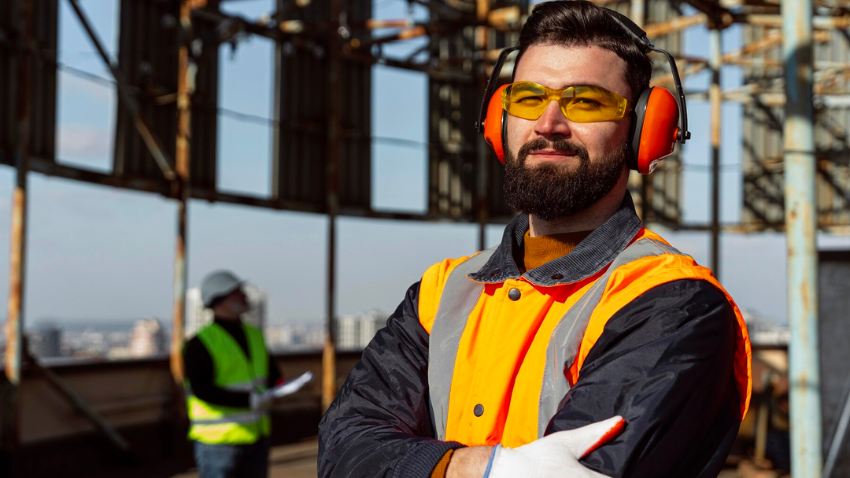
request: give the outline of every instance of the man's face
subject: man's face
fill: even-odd
[[[215,315],[220,318],[236,320],[244,313],[248,312],[250,309],[247,299],[247,297],[241,288],[238,288],[229,294],[214,307]]]
[[[509,204],[517,210],[548,220],[569,216],[587,208],[603,197],[620,181],[625,181],[627,170],[625,163],[628,153],[629,116],[619,120],[590,123],[577,123],[566,119],[557,102],[552,101],[538,120],[528,120],[508,115],[505,193]],[[632,94],[624,75],[626,63],[614,53],[596,46],[580,47],[568,47],[551,45],[536,45],[527,49],[517,66],[514,81],[530,81],[554,89],[585,85],[600,87],[630,99]]]

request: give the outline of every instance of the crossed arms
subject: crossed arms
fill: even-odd
[[[560,410],[550,422],[545,434],[575,429],[619,414],[626,419],[626,430],[611,443],[592,452],[581,462],[588,468],[612,477],[671,476],[717,476],[739,428],[739,400],[733,375],[733,355],[735,340],[735,315],[722,292],[703,280],[679,280],[653,288],[617,312],[609,321],[584,363],[579,379],[562,400]],[[360,477],[427,478],[447,450],[465,447],[461,443],[436,441],[429,408],[427,372],[429,338],[417,318],[419,283],[410,286],[403,301],[363,354],[319,426],[320,444],[318,467],[320,477]]]

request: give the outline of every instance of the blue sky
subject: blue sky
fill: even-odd
[[[150,316],[170,319],[176,205],[159,197],[31,175],[25,315],[30,324],[48,320],[59,323]],[[194,287],[208,271],[228,267],[269,292],[269,320],[322,320],[324,309],[326,218],[319,216],[192,201],[189,208],[188,282]],[[416,281],[427,266],[446,257],[468,255],[477,247],[477,226],[402,222],[343,218],[339,220],[338,313],[345,314],[376,308],[391,312],[409,285]],[[60,162],[110,171],[115,106],[114,88],[59,72],[58,155]],[[741,305],[785,323],[785,240],[780,234],[724,235],[721,280]],[[427,81],[424,75],[378,66],[374,67],[372,135],[426,142]],[[230,191],[269,194],[271,129],[222,116],[219,125],[219,188]],[[233,58],[224,46],[220,71],[221,107],[270,118],[272,105],[272,43],[256,38],[240,44]],[[426,203],[426,150],[422,147],[376,142],[373,146],[373,207],[423,211]],[[689,102],[693,139],[685,149],[684,214],[687,222],[706,222],[710,213],[709,159],[707,103]],[[725,222],[738,221],[741,196],[740,149],[740,107],[730,103],[723,108],[723,162],[721,218]],[[107,74],[65,2],[60,2],[60,60],[67,65],[103,76]],[[114,56],[116,47],[117,0],[84,0],[80,2]],[[708,235],[660,231],[675,245],[708,265]],[[9,224],[14,170],[0,167],[0,224]],[[250,0],[227,4],[231,10],[252,18],[272,11],[272,0]],[[708,57],[706,30],[693,27],[684,38],[686,54]],[[377,0],[375,18],[405,18],[408,14],[407,1]],[[0,299],[4,304],[8,289],[8,255],[0,255]],[[740,69],[725,66],[721,80],[726,88],[741,84]],[[724,52],[741,43],[740,28],[724,32]],[[822,237],[828,247],[850,247],[850,237]],[[709,80],[705,73],[688,80],[688,89],[703,89]],[[502,226],[487,227],[488,244],[499,242]],[[8,226],[0,227],[0,250],[9,250]],[[416,47],[416,42],[395,47],[398,53]],[[412,14],[420,19],[425,14],[417,8]]]

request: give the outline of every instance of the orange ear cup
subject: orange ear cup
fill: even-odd
[[[501,163],[505,163],[504,144],[504,139],[503,135],[504,129],[504,121],[506,115],[502,107],[502,92],[511,85],[507,84],[497,88],[489,100],[486,115],[484,122],[484,136],[486,141],[494,150]]]
[[[633,148],[635,149],[636,169],[641,174],[650,174],[662,159],[668,156],[673,152],[679,129],[679,111],[677,102],[671,93],[664,88],[654,87],[644,92],[636,106],[636,133],[633,138]]]

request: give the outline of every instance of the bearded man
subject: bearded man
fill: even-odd
[[[513,81],[503,99],[506,199],[519,214],[507,225],[501,243],[491,250],[435,263],[408,291],[401,304],[363,354],[320,424],[319,475],[325,477],[526,477],[646,476],[717,477],[748,407],[750,391],[750,347],[740,310],[708,270],[641,225],[627,187],[638,98],[649,86],[652,63],[610,11],[588,2],[546,2],[535,7],[522,30]],[[603,111],[605,102],[620,105],[619,112]]]

